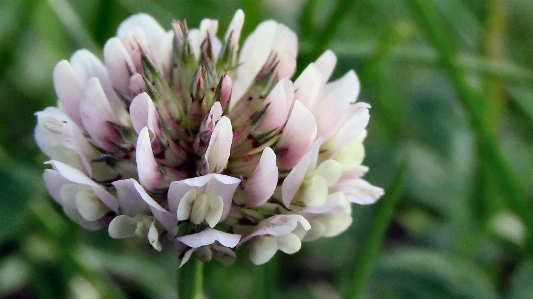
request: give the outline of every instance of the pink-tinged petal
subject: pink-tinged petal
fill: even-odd
[[[250,36],[246,39],[240,52],[239,63],[237,70],[237,79],[234,83],[231,105],[232,107],[242,96],[255,79],[256,76],[267,61],[270,55],[274,55],[279,62],[276,70],[278,78],[287,78],[291,76],[295,69],[296,64],[297,44],[297,37],[294,32],[287,27],[272,20],[268,20],[260,24]]]
[[[141,44],[144,51],[153,54],[159,54],[158,51],[161,47],[161,43],[165,38],[166,32],[154,18],[149,15],[141,13],[129,17],[120,24],[117,33],[117,37],[125,41],[125,47],[138,44],[137,43]],[[157,55],[149,55],[153,58]]]
[[[316,168],[317,159],[322,139],[318,139],[309,149],[308,151],[296,165],[285,179],[282,185],[282,200],[286,207],[289,207],[291,202],[294,198],[300,187],[308,170]]]
[[[84,81],[79,77],[68,61],[64,60],[57,64],[54,70],[53,75],[54,87],[59,100],[66,112],[77,125],[82,126],[82,123],[79,110],[79,104],[82,93]]]
[[[352,102],[355,102],[360,90],[360,84],[355,72],[351,71],[338,80],[327,84],[323,89],[313,110],[317,122],[318,132],[318,136],[329,134],[336,131],[340,121],[343,119],[338,116],[342,115]]]
[[[237,234],[231,234],[210,228],[207,228],[202,231],[198,233],[184,236],[176,238],[178,240],[188,246],[194,248],[198,248],[202,246],[210,245],[217,241],[222,245],[229,248],[234,248],[239,242],[241,235]]]
[[[217,123],[213,132],[210,139],[208,147],[205,154],[205,158],[207,163],[209,172],[212,173],[219,173],[226,167],[230,154],[231,145],[233,137],[233,134],[231,122],[229,118],[224,115]]]
[[[212,198],[216,198],[214,197],[219,196],[223,199],[224,206],[222,214],[220,221],[222,221],[226,218],[229,213],[231,206],[233,195],[236,189],[240,182],[240,179],[233,177],[225,175],[217,174],[209,174],[210,180],[206,183],[205,188],[205,193]]]
[[[224,74],[221,80],[220,85],[221,90],[220,92],[220,96],[219,100],[222,108],[225,109],[226,107],[229,103],[231,97],[232,91],[233,82],[231,77],[229,75],[225,74]]]
[[[147,127],[158,136],[162,136],[161,126],[160,121],[159,115],[152,100],[147,93],[143,92],[135,97],[132,101],[130,108],[130,115],[132,124],[136,132],[139,133],[145,127]]]
[[[98,78],[112,109],[116,115],[122,118],[126,116],[127,114],[124,103],[118,96],[114,90],[108,75],[105,65],[92,53],[86,50],[78,50],[71,56],[70,63],[84,84],[94,77]]]
[[[310,226],[309,222],[301,215],[276,215],[262,221],[259,225],[259,229],[255,231],[241,240],[238,244],[241,244],[247,241],[256,236],[267,235],[279,236],[283,236],[288,234],[295,230],[295,229],[299,223],[305,230],[309,230]]]
[[[121,214],[123,214],[132,217],[142,214],[142,212],[148,208],[146,204],[135,187],[135,179],[126,179],[124,180],[119,180],[112,183],[115,188],[117,192],[117,196]]]
[[[38,145],[45,154],[51,157],[54,155],[54,150],[57,145],[61,145],[72,150],[78,154],[84,166],[86,173],[91,174],[91,166],[89,160],[94,158],[97,154],[96,152],[83,135],[82,131],[79,128],[64,112],[57,108],[53,107],[48,107],[43,111],[35,113],[38,119],[38,123],[35,132],[35,138]]]
[[[361,134],[361,133],[366,127],[369,121],[370,116],[369,111],[370,105],[360,102],[353,105],[351,105],[348,110],[349,117],[334,134],[332,138],[327,141],[324,146],[331,150],[331,157],[333,157],[341,150]]]
[[[256,207],[265,203],[273,194],[277,185],[278,179],[278,168],[276,165],[276,156],[274,152],[270,147],[266,147],[263,151],[259,163],[253,173],[244,185],[244,193],[246,197],[245,205],[249,207]]]
[[[231,33],[231,44],[238,47],[238,43],[240,36],[244,20],[244,14],[243,12],[240,8],[235,14],[228,28],[224,39],[227,40]]]
[[[264,107],[267,107],[265,113],[254,128],[253,130],[254,134],[263,134],[281,128],[287,120],[287,117],[291,107],[294,95],[294,89],[293,84],[290,80],[284,79],[279,81],[264,101]]]
[[[133,63],[129,54],[121,42],[118,38],[112,38],[107,41],[104,47],[104,52],[105,62],[112,86],[120,93],[125,96],[131,97],[133,93],[129,90],[130,78],[133,73],[135,73]]]
[[[330,50],[327,50],[319,57],[315,63],[318,69],[322,75],[322,82],[325,83],[327,82],[333,72],[334,69],[337,62],[337,58],[335,54]]]
[[[116,198],[108,192],[101,186],[92,180],[79,170],[61,162],[52,160],[45,163],[47,164],[51,164],[55,170],[59,172],[64,178],[71,182],[79,184],[86,185],[92,188],[92,189],[102,202],[115,212],[118,212],[118,202]]]
[[[117,123],[117,119],[101,86],[98,78],[92,78],[87,83],[84,89],[82,98],[80,102],[80,112],[83,124],[85,129],[98,145],[108,151],[113,152],[117,152],[117,148],[108,140],[115,140],[121,138],[120,133],[109,123]]]
[[[134,73],[130,78],[130,82],[128,88],[130,92],[134,95],[138,95],[146,90],[147,90],[146,83],[143,78],[141,74],[137,73]]]
[[[178,232],[178,221],[175,215],[171,213],[159,205],[145,190],[138,182],[133,180],[133,184],[138,193],[141,197],[144,202],[148,205],[152,213],[155,217],[162,225],[168,232],[171,236],[175,236]]]
[[[284,128],[279,141],[276,146],[281,150],[278,156],[278,166],[282,169],[289,169],[295,166],[304,155],[315,140],[317,132],[317,126],[313,115],[300,101],[296,101],[293,108],[290,116]]]
[[[161,186],[164,180],[164,178],[160,170],[157,162],[154,157],[150,140],[148,128],[144,127],[140,132],[138,138],[136,148],[136,159],[139,178],[140,183],[148,190],[153,190]]]
[[[311,110],[314,105],[321,88],[323,86],[322,79],[322,75],[320,71],[317,66],[312,62],[301,74],[298,78],[294,83],[294,88],[295,92],[294,96],[294,100],[302,102],[307,108]]]

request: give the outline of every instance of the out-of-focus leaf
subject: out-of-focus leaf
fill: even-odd
[[[405,250],[383,255],[376,267],[373,279],[374,283],[370,286],[372,294],[391,292],[395,294],[395,298],[424,299],[430,298],[481,299],[492,299],[497,297],[491,282],[481,268],[469,260],[428,251],[416,250]]]
[[[513,299],[532,298],[533,294],[533,286],[532,282],[533,274],[533,263],[530,261],[526,261],[519,265],[514,272],[511,282],[510,288],[505,298],[509,299]]]
[[[2,190],[0,194],[0,241],[7,236],[11,234],[14,229],[22,222],[26,214],[28,202],[34,197],[41,196],[44,192],[44,187],[40,175],[35,171],[18,164],[0,150],[0,190]]]

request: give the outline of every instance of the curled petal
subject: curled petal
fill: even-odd
[[[270,147],[266,147],[263,151],[261,158],[254,172],[246,182],[243,190],[246,196],[245,205],[249,207],[256,207],[265,203],[273,194],[277,185],[278,179],[278,168],[276,165],[276,157],[274,152]]]
[[[125,215],[132,217],[142,214],[142,212],[148,208],[146,204],[135,187],[135,179],[126,179],[124,180],[119,180],[112,183],[116,190],[117,194],[118,201],[120,208],[120,212]]]
[[[222,245],[226,247],[232,248],[236,246],[239,242],[241,235],[237,234],[231,234],[223,232],[211,228],[207,228],[202,231],[198,233],[175,238],[179,241],[190,247],[194,248],[198,248],[202,246],[210,245],[217,241]]]
[[[176,213],[179,209],[180,202],[181,202],[190,190],[196,190],[196,194],[203,193],[207,194],[211,198],[215,198],[219,196],[223,199],[224,206],[221,218],[222,222],[228,214],[231,206],[233,195],[240,181],[240,180],[234,177],[218,174],[208,174],[203,176],[172,182],[169,187],[168,198],[169,209],[172,213]]]
[[[117,199],[108,192],[102,187],[98,184],[92,180],[79,170],[61,162],[52,160],[45,163],[52,165],[56,171],[57,171],[66,179],[71,182],[84,185],[91,187],[96,194],[109,208],[115,212],[118,212],[118,204]]]
[[[301,247],[301,240],[294,234],[291,233],[277,238],[277,245],[278,249],[284,252],[284,253],[291,254],[295,253],[299,251]]]
[[[139,175],[139,180],[142,185],[149,190],[153,190],[157,188],[161,185],[164,180],[163,176],[155,159],[153,153],[150,140],[148,128],[144,127],[139,134],[137,142],[136,151],[136,155],[137,167]]]
[[[77,153],[83,164],[86,172],[91,175],[91,166],[89,160],[93,158],[97,153],[85,138],[79,128],[64,112],[57,108],[53,107],[49,107],[42,111],[36,113],[38,124],[35,131],[35,138],[38,145],[45,154],[51,157],[56,158],[54,154],[55,148],[58,144],[70,149]]]
[[[137,181],[133,181],[133,185],[143,200],[149,207],[152,213],[155,217],[163,226],[168,231],[171,236],[175,236],[177,233],[177,225],[178,223],[176,217],[169,212],[156,202],[144,189]]]
[[[244,243],[254,237],[264,235],[283,236],[290,233],[295,230],[295,229],[299,223],[305,230],[310,230],[310,224],[303,216],[299,215],[276,215],[264,220],[259,224],[259,228],[255,231],[241,240],[240,244]]]
[[[233,133],[230,119],[224,115],[217,123],[213,132],[207,149],[205,155],[208,167],[210,173],[219,173],[226,167],[230,154],[231,145],[233,137]]]
[[[277,146],[280,150],[278,157],[278,166],[282,169],[289,169],[295,166],[301,159],[315,140],[317,132],[317,126],[313,115],[300,101],[295,101],[291,114],[284,128]]]

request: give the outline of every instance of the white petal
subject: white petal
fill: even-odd
[[[259,236],[250,241],[249,246],[249,256],[251,261],[256,265],[260,265],[265,263],[269,261],[275,254],[278,249],[277,244],[277,239],[271,236]]]
[[[139,178],[140,183],[148,190],[153,190],[159,187],[164,180],[163,176],[160,170],[157,162],[154,157],[151,145],[148,128],[144,127],[139,134],[137,142],[136,151],[136,159]]]
[[[324,205],[327,199],[328,193],[328,183],[326,179],[321,176],[313,176],[309,181],[305,181],[301,188],[301,193],[298,199],[305,203],[306,206],[318,207]]]
[[[126,179],[124,180],[119,180],[112,183],[116,190],[121,213],[128,216],[133,217],[140,215],[143,211],[148,209],[148,207],[138,192],[135,187],[135,179]]]
[[[108,230],[110,237],[117,239],[130,237],[135,235],[137,227],[137,221],[125,215],[118,215],[111,221],[109,225]]]
[[[79,110],[79,102],[82,95],[83,87],[85,83],[77,74],[68,61],[64,60],[59,62],[54,69],[53,75],[54,87],[60,102],[69,116],[77,125],[82,126],[82,123]]]
[[[333,160],[326,160],[319,165],[316,170],[316,174],[319,175],[325,179],[326,179],[327,185],[328,187],[333,185],[338,181],[342,174],[342,167],[337,161]]]
[[[135,97],[132,101],[129,110],[132,124],[136,132],[139,133],[144,127],[148,127],[155,135],[162,136],[160,121],[158,113],[152,100],[147,93],[143,92]]]
[[[189,216],[191,222],[197,225],[201,224],[205,219],[207,212],[209,208],[209,199],[208,197],[204,192],[197,197],[193,203],[191,211],[190,218]]]
[[[330,50],[327,50],[319,57],[315,63],[318,69],[322,75],[322,81],[323,83],[327,82],[333,72],[335,66],[337,61],[336,55]]]
[[[318,157],[318,153],[322,140],[318,139],[311,147],[308,151],[296,165],[285,179],[282,185],[282,200],[286,207],[289,207],[291,202],[294,198],[300,187],[305,177],[306,173],[316,167],[316,162]]]
[[[212,244],[217,241],[221,244],[226,247],[232,248],[236,246],[239,242],[241,235],[235,234],[231,234],[220,231],[211,228],[207,228],[202,231],[198,233],[175,238],[179,241],[190,247],[195,248]]]
[[[90,186],[99,198],[112,210],[116,212],[118,211],[118,204],[117,199],[108,192],[103,188],[92,180],[79,170],[61,162],[52,160],[45,163],[50,164],[66,179],[72,182],[84,185]]]
[[[296,65],[297,43],[297,38],[294,32],[287,27],[272,20],[268,20],[260,24],[246,40],[240,52],[239,65],[237,69],[237,78],[234,82],[231,105],[233,106],[249,87],[271,54],[275,54],[279,62],[277,70],[278,74],[278,78],[287,78],[291,76],[294,71]]]
[[[155,221],[154,223],[153,221],[149,229],[147,237],[148,237],[149,242],[152,246],[152,247],[158,251],[160,251],[162,250],[162,246],[160,242],[159,241],[159,233],[155,225]]]
[[[209,226],[212,228],[219,222],[222,216],[224,205],[223,199],[219,196],[216,197],[209,200],[209,208],[206,215],[205,214],[205,219]]]
[[[301,246],[301,242],[299,238],[294,234],[291,233],[286,235],[275,238],[277,239],[277,245],[278,249],[288,254],[292,254],[297,252],[300,250]]]
[[[297,226],[299,224],[306,230],[310,229],[310,224],[303,216],[299,215],[275,215],[265,220],[261,221],[257,230],[252,233],[241,240],[241,244],[247,241],[256,236],[265,235],[282,236],[292,232]]]
[[[132,93],[129,89],[130,77],[135,71],[130,55],[124,47],[121,41],[117,38],[110,38],[104,46],[104,52],[105,62],[112,85],[117,91],[126,96],[131,97]]]
[[[295,91],[294,100],[299,101],[310,110],[311,110],[314,105],[321,88],[323,84],[322,81],[322,75],[320,71],[317,66],[312,62],[301,74],[298,78],[294,83],[294,87]]]
[[[233,133],[230,119],[224,115],[217,123],[213,132],[207,149],[205,155],[209,168],[209,173],[219,173],[226,167],[230,154],[231,145],[233,137]]]
[[[196,189],[192,189],[185,193],[185,195],[179,200],[179,204],[177,210],[177,219],[181,221],[189,219],[192,210],[193,204],[196,199],[197,195]]]
[[[99,219],[106,215],[110,210],[98,197],[93,190],[89,189],[85,189],[80,191],[76,195],[76,204],[78,211],[83,218],[88,221],[94,221]]]

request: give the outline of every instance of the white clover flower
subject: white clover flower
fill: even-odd
[[[383,190],[361,179],[368,168],[363,167],[365,128],[369,120],[368,104],[355,102],[359,92],[359,82],[353,70],[335,82],[327,83],[336,63],[336,56],[328,50],[305,69],[295,81],[290,81],[296,67],[297,37],[289,28],[272,20],[261,23],[240,47],[238,42],[245,15],[239,10],[235,15],[223,39],[217,39],[218,21],[205,19],[198,29],[189,30],[185,22],[174,21],[168,33],[150,16],[143,14],[133,15],[120,25],[116,36],[106,43],[103,52],[105,63],[86,50],[78,50],[69,60],[58,62],[53,75],[59,108],[49,107],[38,113],[35,137],[38,146],[51,159],[43,177],[50,194],[72,220],[89,229],[107,228],[112,238],[141,237],[159,251],[169,243],[181,254],[183,264],[194,254],[206,263],[213,257],[230,265],[236,258],[234,248],[247,245],[252,263],[264,264],[279,250],[291,254],[300,250],[301,242],[338,235],[352,223],[350,203],[371,204],[383,194]]]

